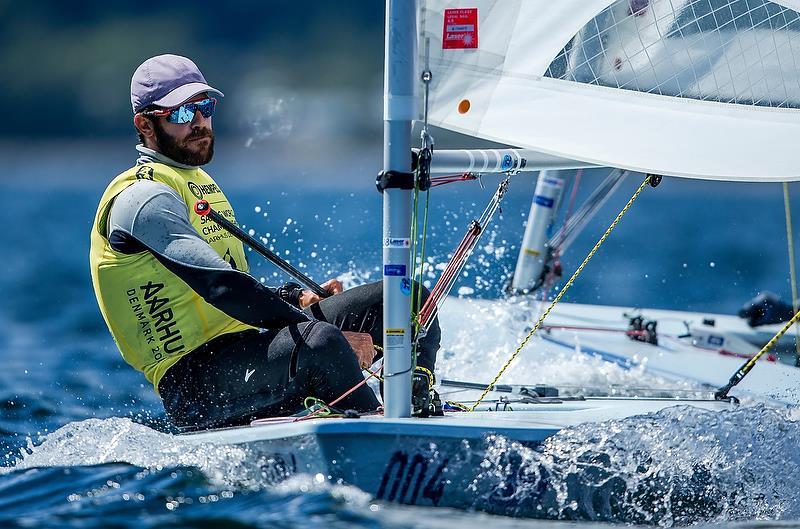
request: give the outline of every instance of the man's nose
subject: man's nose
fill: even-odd
[[[211,116],[205,117],[199,109],[195,109],[194,116],[192,122],[192,126],[206,126],[210,125],[211,120]]]

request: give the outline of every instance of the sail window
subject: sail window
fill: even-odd
[[[578,32],[550,64],[545,76],[576,82],[670,96],[745,105],[800,108],[800,13],[769,0],[618,0],[596,16]]]

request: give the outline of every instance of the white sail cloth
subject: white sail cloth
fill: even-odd
[[[420,14],[420,71],[427,64],[433,75],[430,90],[429,123],[451,130],[576,161],[666,175],[721,180],[758,181],[800,181],[800,63],[800,0],[422,0]]]

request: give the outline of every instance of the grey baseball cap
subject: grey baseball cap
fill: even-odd
[[[153,57],[147,60],[136,69],[131,80],[131,101],[134,114],[151,105],[162,107],[174,107],[202,92],[214,93],[220,96],[225,96],[222,92],[210,86],[194,62],[185,57],[168,54]]]

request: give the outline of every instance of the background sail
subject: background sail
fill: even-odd
[[[427,63],[433,73],[429,119],[432,124],[471,135],[582,162],[667,175],[726,180],[761,181],[800,180],[800,150],[794,146],[800,138],[800,18],[798,0],[479,0],[465,1],[423,0],[420,15],[420,69]]]

